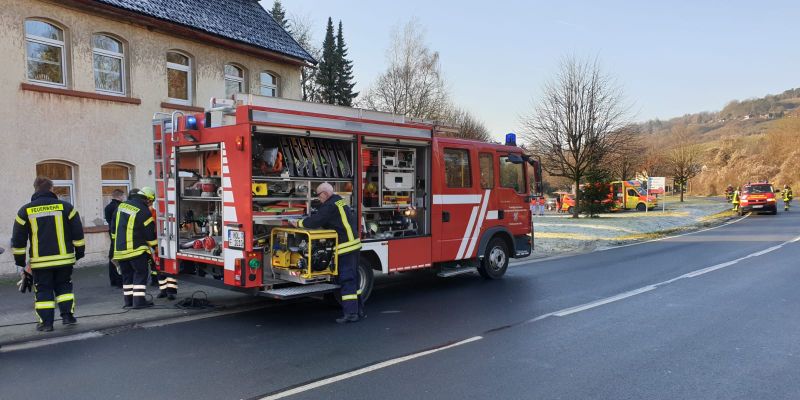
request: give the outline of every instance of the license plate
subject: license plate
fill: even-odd
[[[245,245],[245,232],[237,230],[228,230],[228,247],[232,249],[244,250]]]
[[[763,205],[753,205],[752,208],[756,209],[761,208],[763,208]]]

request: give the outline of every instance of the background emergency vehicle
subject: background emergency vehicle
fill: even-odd
[[[532,250],[532,219],[528,204],[532,193],[541,193],[541,167],[516,146],[512,136],[506,146],[437,136],[442,128],[434,123],[393,114],[269,97],[240,94],[231,100],[213,101],[205,114],[156,114],[153,122],[160,271],[273,298],[285,299],[337,291],[335,237],[328,232],[287,229],[288,221],[313,212],[316,185],[328,181],[360,217],[360,234],[363,245],[360,258],[361,290],[366,297],[372,289],[373,271],[388,273],[434,268],[443,277],[476,271],[489,280],[502,277],[511,258],[528,256]]]
[[[750,183],[743,185],[739,199],[739,207],[738,212],[740,216],[750,212],[765,212],[773,215],[777,215],[777,199],[772,184],[765,182],[760,182],[756,183]]]
[[[648,195],[646,191],[642,186],[641,182],[636,180],[629,180],[625,181],[616,181],[610,182],[610,185],[613,203],[612,209],[621,210],[625,210],[630,209],[639,211],[652,210],[658,205],[656,197]]]

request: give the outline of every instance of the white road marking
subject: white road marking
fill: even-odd
[[[261,398],[260,400],[272,400],[279,399],[294,395],[321,387],[384,368],[421,357],[483,339],[483,336],[476,336],[452,344],[437,348],[382,362],[366,367],[304,385]]]
[[[643,293],[656,289],[656,286],[651,285],[644,287],[596,301],[552,313],[555,316],[562,317],[590,309],[613,302],[628,298]]]
[[[30,349],[68,342],[82,340],[104,336],[103,334],[95,331],[91,331],[68,336],[65,336],[39,340],[34,341],[8,345],[0,347],[0,353],[5,353],[22,350],[28,350]]]

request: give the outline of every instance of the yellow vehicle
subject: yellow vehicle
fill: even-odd
[[[653,210],[658,204],[655,196],[648,196],[646,191],[642,186],[641,182],[634,180],[616,181],[610,183],[611,195],[613,202],[612,209],[619,210],[634,209],[638,211]]]

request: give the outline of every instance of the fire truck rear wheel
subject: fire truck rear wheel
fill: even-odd
[[[490,241],[480,265],[478,269],[479,274],[486,279],[499,279],[504,275],[508,267],[509,259],[507,245],[503,239],[496,237]]]

